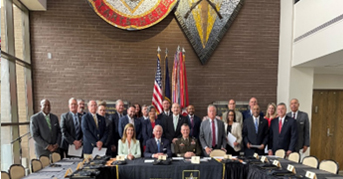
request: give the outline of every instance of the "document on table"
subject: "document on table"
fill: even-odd
[[[236,142],[237,138],[234,136],[229,132],[227,138],[228,136],[228,143],[233,149],[234,147],[234,142]]]
[[[183,157],[172,157],[172,160],[183,160],[185,158]]]
[[[43,168],[43,169],[39,171],[44,172],[59,172],[63,170],[65,168],[59,167],[45,167],[47,168]]]
[[[82,154],[83,146],[82,146],[78,149],[76,151],[75,146],[76,145],[72,144],[70,146],[69,144],[68,153],[69,156],[73,156],[82,157]]]
[[[99,149],[95,147],[96,148],[93,148],[92,154],[92,158],[96,158],[94,157],[98,155],[101,156],[105,156],[106,154],[107,148],[101,148],[101,150],[99,150]]]
[[[150,159],[152,160],[144,160],[144,163],[153,163],[154,161],[154,159]]]
[[[71,165],[75,163],[73,162],[57,162],[53,164],[62,165]]]

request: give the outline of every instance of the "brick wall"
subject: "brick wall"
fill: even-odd
[[[156,50],[158,46],[169,49],[169,65],[171,69],[172,59],[171,57],[179,44],[186,49],[186,63],[189,87],[189,102],[194,105],[199,116],[205,115],[207,105],[214,101],[221,101],[233,98],[240,101],[246,101],[252,96],[256,96],[263,110],[265,110],[268,103],[276,101],[279,24],[279,1],[271,0],[258,1],[246,0],[241,11],[206,65],[201,64],[178,24],[173,13],[156,25],[148,29],[132,32],[120,30],[108,24],[93,12],[86,0],[62,0],[56,1],[48,0],[48,12],[30,12],[34,95],[35,112],[39,110],[39,101],[44,98],[50,99],[52,106],[52,112],[58,115],[68,110],[67,101],[70,97],[89,99],[98,99],[115,100],[119,98],[135,103],[146,104],[151,103],[153,84],[156,67]],[[47,59],[47,53],[52,53],[52,59]]]

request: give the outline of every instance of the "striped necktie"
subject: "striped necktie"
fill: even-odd
[[[74,114],[74,119],[75,127],[75,131],[76,139],[79,139],[80,133],[80,126],[77,114]]]

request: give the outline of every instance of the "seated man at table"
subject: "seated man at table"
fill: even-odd
[[[151,139],[147,140],[146,144],[146,148],[144,153],[144,157],[147,158],[157,158],[162,155],[167,155],[167,157],[171,157],[172,155],[170,146],[170,142],[166,139],[165,138],[161,138],[163,133],[163,130],[161,125],[155,125],[154,130],[153,128],[153,133],[155,137]]]
[[[177,140],[175,146],[175,153],[178,157],[182,157],[189,158],[193,156],[200,156],[201,154],[201,150],[202,150],[199,144],[199,143],[195,137],[191,137],[189,136],[190,130],[189,126],[186,123],[182,125],[181,128],[182,137]]]

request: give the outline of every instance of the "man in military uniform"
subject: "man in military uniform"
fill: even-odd
[[[182,157],[189,158],[193,156],[200,156],[201,154],[201,149],[200,145],[198,141],[195,137],[189,137],[190,130],[189,125],[185,123],[185,124],[182,125],[181,128],[182,137],[177,140],[175,144],[175,153],[178,157]]]

